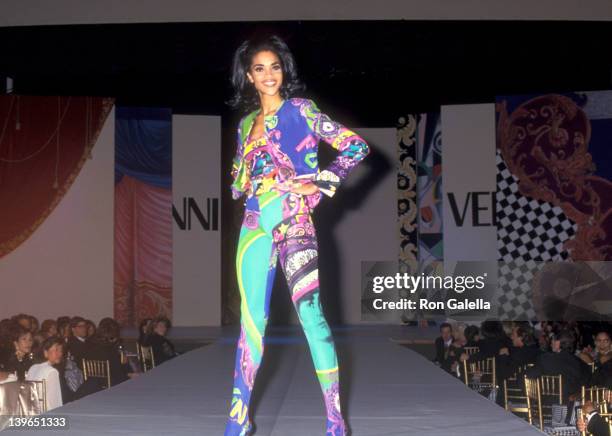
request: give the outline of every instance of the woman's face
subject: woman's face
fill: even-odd
[[[29,332],[20,336],[18,340],[14,342],[16,352],[23,354],[27,354],[31,352],[32,347],[33,343],[33,339],[32,334]]]
[[[165,336],[168,330],[166,324],[163,322],[159,322],[155,325],[154,330],[154,332],[161,336]]]
[[[48,349],[48,350],[44,351],[44,355],[47,361],[52,365],[58,364],[62,361],[63,355],[63,346],[59,344],[55,344]]]
[[[52,324],[49,328],[47,332],[47,335],[48,337],[52,336],[56,336],[58,334],[57,327],[55,324]]]
[[[264,96],[274,96],[278,95],[283,82],[283,75],[282,66],[280,60],[276,54],[270,51],[260,51],[253,56],[252,62],[247,75],[248,80],[254,85],[260,97]]]

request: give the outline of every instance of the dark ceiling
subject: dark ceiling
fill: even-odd
[[[284,37],[295,54],[302,77],[308,86],[307,95],[346,124],[366,126],[393,126],[399,115],[407,112],[435,110],[440,104],[490,102],[498,95],[522,93],[606,89],[611,87],[612,55],[612,23],[592,22],[377,21],[296,21],[273,23],[191,23],[25,27],[0,29],[0,74],[15,77],[15,93],[35,95],[94,95],[117,96],[119,103],[134,105],[171,106],[176,113],[229,114],[224,102],[230,97],[228,77],[231,55],[239,43],[255,31],[273,31]]]

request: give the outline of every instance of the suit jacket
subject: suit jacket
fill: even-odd
[[[610,428],[608,424],[603,417],[596,413],[591,418],[588,423],[587,428],[588,432],[595,436],[610,436]]]
[[[264,118],[264,133],[268,146],[267,150],[273,163],[277,169],[276,180],[281,183],[300,177],[304,177],[329,183],[328,188],[334,187],[347,177],[350,170],[369,153],[368,145],[360,136],[321,113],[315,103],[308,99],[293,98],[283,101],[275,114]],[[258,188],[252,184],[248,157],[252,151],[248,142],[249,136],[259,110],[250,113],[240,121],[237,134],[237,148],[232,167],[232,196],[236,200],[245,193],[250,199]],[[322,139],[340,152],[338,156],[323,172],[319,170],[317,155],[318,142]],[[309,207],[315,207],[322,195],[318,192],[306,197]],[[334,195],[324,190],[329,195]]]
[[[454,337],[449,347],[446,347],[444,341],[442,337],[438,337],[435,341],[435,345],[436,355],[434,361],[439,363],[442,368],[449,372],[451,371],[451,366],[454,361],[458,358],[455,347],[453,347]]]
[[[74,358],[75,362],[79,368],[79,369],[83,370],[83,364],[82,360],[85,358],[89,358],[90,345],[87,339],[84,341],[82,341],[73,336],[68,339],[67,346],[67,350]]]
[[[531,346],[515,347],[509,347],[509,355],[498,355],[497,360],[497,372],[500,382],[505,379],[514,375],[520,366],[524,366],[531,363],[535,364],[540,353],[539,347],[535,345]]]
[[[582,385],[586,385],[590,377],[590,368],[582,361],[572,353],[566,351],[562,351],[557,353],[554,352],[544,353],[539,356],[534,367],[529,369],[527,373],[528,377],[538,377],[542,375],[562,375],[563,387],[563,395],[564,401],[567,401],[570,394],[575,394],[579,392]]]
[[[91,359],[100,360],[109,360],[109,366],[112,386],[127,380],[128,378],[128,366],[121,363],[121,355],[117,345],[118,344],[100,341],[93,341],[90,343],[91,347],[88,353],[88,357]]]
[[[596,386],[606,387],[612,389],[612,360],[610,360],[600,366],[592,375],[591,381],[591,385]]]
[[[472,362],[483,360],[486,358],[495,357],[497,361],[497,357],[500,349],[505,347],[509,347],[508,341],[504,339],[485,338],[478,341],[477,345],[479,348],[478,352],[470,356],[469,361]]]

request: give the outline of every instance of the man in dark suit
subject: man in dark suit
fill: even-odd
[[[512,347],[504,347],[500,349],[497,361],[498,366],[497,370],[499,383],[503,383],[503,380],[514,375],[520,367],[524,367],[528,364],[533,364],[537,361],[540,351],[536,343],[532,327],[522,324],[513,327],[511,337],[512,343]]]
[[[567,330],[563,330],[555,336],[552,342],[552,352],[541,354],[538,358],[535,366],[527,371],[528,378],[536,378],[542,375],[562,375],[563,398],[566,402],[571,395],[579,393],[582,385],[586,385],[590,377],[590,368],[574,354],[575,345],[576,341],[573,332]]]
[[[610,436],[610,425],[600,416],[592,402],[586,401],[582,409],[584,418],[577,421],[576,425],[579,431],[587,431],[594,436]]]
[[[452,345],[454,341],[454,338],[452,334],[452,326],[448,323],[442,323],[440,326],[440,330],[441,336],[436,339],[435,344],[436,355],[434,361],[442,368],[448,372],[451,372],[452,363],[456,361],[457,356],[454,355],[454,348]]]
[[[87,324],[85,319],[77,316],[72,318],[70,322],[70,326],[72,333],[67,342],[67,350],[72,356],[75,362],[80,369],[83,370],[83,364],[82,362],[83,358],[88,358],[89,350],[89,344],[86,339],[87,333]]]

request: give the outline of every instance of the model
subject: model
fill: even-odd
[[[232,398],[229,419],[225,432],[225,436],[248,435],[252,429],[249,408],[251,394],[264,349],[264,336],[277,261],[281,264],[297,313],[309,345],[317,376],[323,392],[327,415],[327,436],[346,435],[346,427],[340,408],[338,361],[330,329],[323,315],[319,299],[318,259],[317,242],[311,214],[324,193],[331,197],[340,183],[369,152],[368,146],[361,137],[322,114],[312,100],[291,97],[303,88],[297,75],[294,59],[286,44],[276,35],[245,41],[234,54],[232,81],[235,93],[231,105],[250,112],[239,122],[236,153],[232,168],[232,194],[234,199],[246,196],[244,217],[240,231],[236,263],[238,283],[241,297],[241,329],[237,347]],[[325,141],[340,152],[329,167],[322,171],[318,168],[317,149],[319,140]]]

